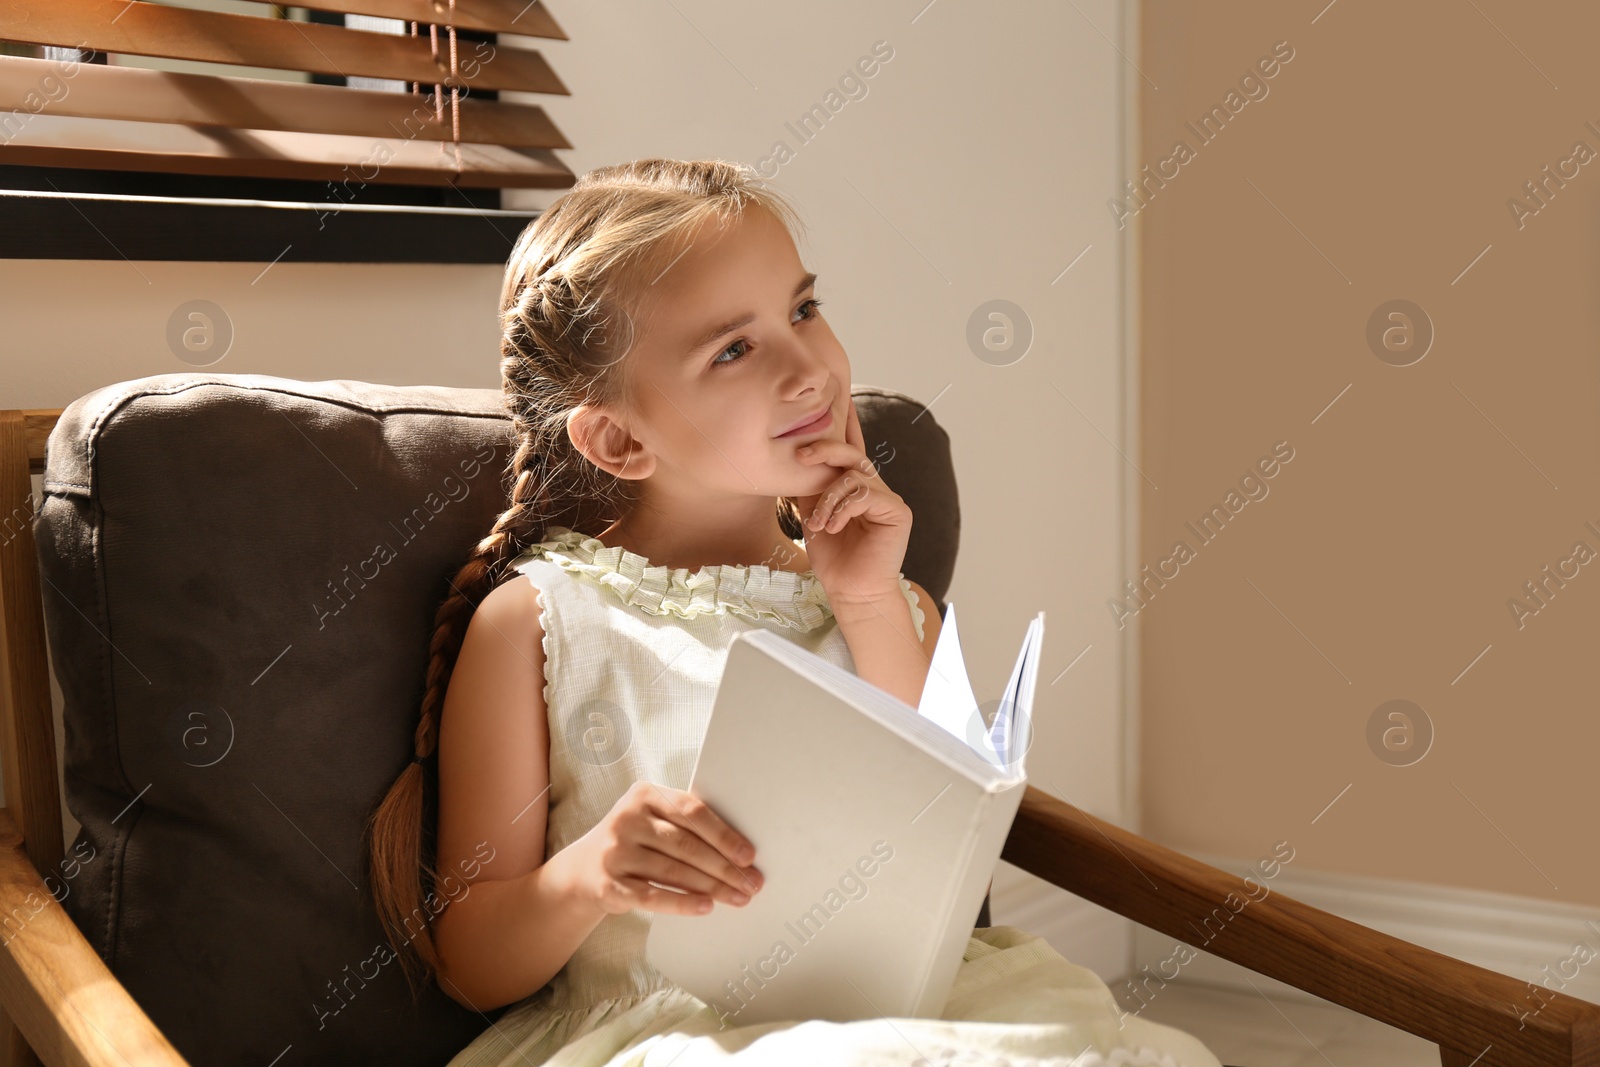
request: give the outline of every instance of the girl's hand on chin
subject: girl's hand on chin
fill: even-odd
[[[905,501],[885,484],[864,449],[864,438],[852,396],[849,401],[844,440],[818,439],[797,450],[797,459],[803,464],[832,467],[837,476],[821,493],[794,497],[801,517],[807,555],[834,608],[864,607],[902,597],[898,582],[908,543],[913,514]]]

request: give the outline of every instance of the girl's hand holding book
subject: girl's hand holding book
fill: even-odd
[[[569,847],[575,851],[574,890],[582,899],[613,915],[636,909],[690,915],[710,912],[713,899],[743,907],[765,882],[761,873],[753,866],[754,846],[722,820],[704,801],[684,791],[643,781],[634,783],[599,823]]]
[[[904,500],[883,482],[874,463],[865,453],[864,438],[853,398],[849,401],[844,440],[819,439],[795,451],[801,463],[825,465],[838,470],[838,477],[820,494],[795,497],[805,533],[807,555],[833,606],[865,605],[901,596],[898,581],[908,544],[913,514]]]

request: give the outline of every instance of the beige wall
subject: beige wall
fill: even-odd
[[[1600,620],[1600,565],[1565,564],[1572,579],[1520,624],[1508,605],[1547,565],[1600,552],[1596,351],[1600,338],[1600,162],[1562,164],[1600,151],[1600,74],[1593,59],[1600,9],[1576,1],[1525,7],[1498,0],[1467,4],[1242,1],[1226,5],[1147,2],[1142,25],[1140,164],[1155,166],[1183,139],[1194,153],[1134,216],[1141,260],[1143,522],[1131,579],[1187,541],[1194,554],[1137,614],[1141,661],[1144,831],[1175,848],[1255,859],[1288,840],[1298,867],[1500,891],[1582,905],[1600,904],[1600,862],[1590,830],[1600,719],[1595,713],[1595,637]],[[1369,315],[1395,298],[1420,304],[1437,331],[1430,351],[1407,367],[1380,361],[1366,339]],[[1432,724],[1432,748],[1409,766],[1368,742],[1368,721],[1381,704],[1414,701]],[[1279,441],[1294,455],[1207,545],[1188,529]],[[1189,129],[1281,40],[1294,54],[1208,145]],[[1572,176],[1520,223],[1507,204],[1549,166]]]

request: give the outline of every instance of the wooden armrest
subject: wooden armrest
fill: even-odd
[[[184,1067],[188,1064],[117,981],[46,886],[23,847],[21,836],[8,810],[0,809],[0,1005],[45,1064],[55,1067]]]
[[[1029,785],[1002,853],[1002,859],[1119,914],[1190,944],[1207,920],[1223,928],[1202,946],[1209,952],[1440,1045],[1444,1067],[1551,1067],[1557,1065],[1600,1067],[1600,1006],[1540,987],[1538,1000],[1531,999],[1529,984],[1387,935],[1272,891],[1200,862],[1095,817]]]

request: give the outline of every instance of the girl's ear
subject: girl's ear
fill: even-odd
[[[566,423],[569,439],[576,450],[598,468],[618,478],[643,479],[654,471],[655,456],[639,441],[607,410],[595,405],[584,404],[576,407],[568,414]]]

